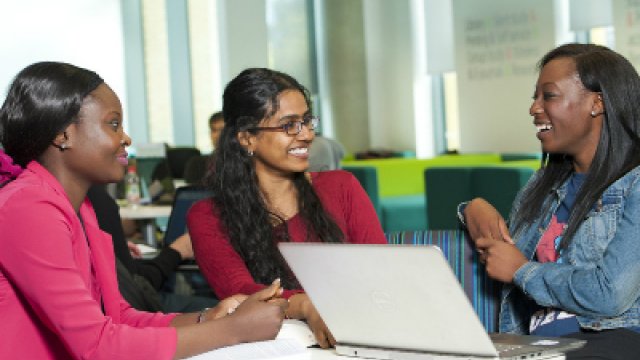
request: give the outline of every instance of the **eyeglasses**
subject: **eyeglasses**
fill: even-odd
[[[316,116],[307,116],[299,120],[293,120],[279,126],[267,127],[254,127],[249,129],[249,131],[280,131],[284,132],[289,135],[294,136],[300,134],[304,125],[310,131],[314,131],[318,128],[320,119]]]

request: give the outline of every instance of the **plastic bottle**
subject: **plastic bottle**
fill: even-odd
[[[136,171],[136,165],[130,165],[125,176],[125,195],[127,202],[128,206],[135,206],[140,205],[141,196],[140,179]]]

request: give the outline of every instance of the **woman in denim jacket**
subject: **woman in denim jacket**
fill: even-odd
[[[589,340],[586,347],[568,354],[568,358],[598,358],[621,359],[636,358],[640,351],[640,213],[640,79],[633,67],[625,58],[605,47],[582,44],[567,44],[552,50],[541,59],[540,71],[530,111],[543,151],[542,167],[519,194],[513,206],[509,228],[494,207],[482,199],[474,199],[462,210],[468,229],[489,275],[504,283],[500,317],[500,332],[578,337]]]

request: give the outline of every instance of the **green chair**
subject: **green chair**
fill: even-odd
[[[428,229],[428,222],[426,214],[425,197],[422,195],[406,195],[402,196],[390,196],[384,197],[380,200],[382,216],[381,221],[384,231],[388,232],[392,231],[415,230],[424,230]]]
[[[481,197],[485,199],[495,207],[506,220],[508,218],[513,202],[517,194],[520,190],[527,182],[534,172],[534,169],[523,167],[478,167],[473,169],[473,179],[471,183],[471,191],[472,197]]]
[[[378,177],[376,168],[372,166],[343,166],[342,169],[353,174],[360,183],[369,197],[378,215],[378,217],[382,222],[382,218],[378,181]]]
[[[438,230],[457,229],[459,225],[457,217],[457,204],[478,197],[484,198],[496,208],[504,218],[508,218],[512,204],[518,192],[527,182],[535,171],[529,167],[517,167],[476,166],[472,167],[433,167],[425,170],[425,194],[427,198],[427,213],[429,230]]]
[[[424,170],[425,183],[426,209],[427,223],[430,230],[450,230],[459,228],[458,220],[456,215],[457,205],[461,202],[469,200],[473,197],[471,184],[473,171],[473,167],[431,167]]]

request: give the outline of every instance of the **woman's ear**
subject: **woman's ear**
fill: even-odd
[[[56,135],[56,136],[53,141],[53,146],[57,148],[61,151],[67,150],[71,147],[70,144],[69,138],[66,131],[63,131]]]
[[[237,138],[241,146],[247,150],[247,152],[253,151],[253,145],[255,142],[255,135],[252,134],[248,131],[241,131],[237,134]]]
[[[604,113],[605,111],[605,107],[603,99],[601,93],[597,93],[592,106],[592,110],[591,114],[595,117],[596,116]]]

